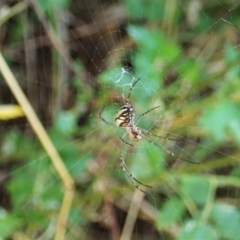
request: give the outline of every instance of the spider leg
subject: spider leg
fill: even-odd
[[[103,112],[105,108],[105,104],[99,114],[99,118],[104,122],[107,124],[115,127],[115,124],[112,123],[106,120],[102,117],[102,112]]]
[[[153,188],[153,187],[142,183],[139,181],[134,177],[133,176],[129,171],[122,156],[120,157],[121,163],[120,165],[122,169],[134,185],[137,189],[145,193],[148,193],[146,192],[139,187],[137,183],[138,183],[144,186],[149,188]]]
[[[169,138],[168,136],[163,136],[157,135],[151,132],[146,130],[139,127],[138,128],[143,132],[145,133],[143,134],[148,134],[152,136],[157,137],[161,139],[173,141],[185,141],[183,142],[188,141],[186,137],[180,137],[183,139],[175,138],[177,139],[173,138]]]
[[[135,85],[141,78],[138,78],[131,86],[129,92],[128,97],[127,95],[126,103],[129,103],[129,100],[133,89]]]
[[[180,157],[178,157],[173,153],[168,150],[161,145],[157,143],[154,141],[153,141],[145,136],[142,132],[141,135],[141,137],[150,143],[165,151],[166,153],[172,156],[177,160],[180,159],[180,160],[194,164],[199,164],[199,162],[193,162]]]
[[[126,132],[120,139],[123,143],[133,147],[134,145],[129,143],[124,140],[124,138],[127,134]]]
[[[157,106],[153,108],[152,108],[145,112],[140,115],[137,120],[135,124],[136,126],[137,124],[143,116],[144,116],[150,112],[160,107],[161,106]]]

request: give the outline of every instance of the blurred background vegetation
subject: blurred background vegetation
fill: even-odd
[[[53,142],[75,183],[75,195],[69,211],[67,225],[62,226],[65,230],[65,239],[113,239],[218,240],[239,240],[240,218],[240,170],[239,166],[240,156],[240,66],[240,3],[236,0],[227,1],[127,0],[118,1],[32,0],[21,1],[11,0],[1,0],[0,5],[0,50]],[[62,181],[23,113],[5,80],[1,72],[0,77],[0,239],[54,239],[58,230],[56,226],[65,190]],[[183,141],[170,141],[154,138],[163,148],[175,153],[176,157],[170,156],[166,151],[146,142],[134,143],[136,147],[124,149],[119,138],[125,131],[105,125],[98,117],[103,105],[107,105],[103,115],[111,122],[117,109],[122,105],[132,83],[140,76],[141,80],[135,88],[131,100],[137,115],[159,104],[160,109],[150,113],[139,122],[140,126],[159,135]],[[145,195],[134,187],[119,166],[122,149],[130,170],[141,182],[154,186]],[[181,161],[179,157],[198,164],[193,164]]]

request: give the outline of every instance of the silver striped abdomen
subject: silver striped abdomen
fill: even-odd
[[[115,116],[115,122],[116,126],[121,127],[128,127],[132,125],[133,124],[134,116],[134,112],[133,108],[130,104],[126,104],[120,108],[117,112]]]

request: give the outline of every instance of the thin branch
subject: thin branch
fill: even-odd
[[[48,154],[55,168],[62,180],[65,186],[65,190],[63,202],[61,207],[57,226],[55,239],[59,240],[64,239],[64,235],[66,227],[68,215],[71,205],[74,194],[74,181],[63,162],[55,147],[49,137],[47,133],[36,114],[28,100],[24,94],[17,81],[0,52],[0,70],[5,80],[21,107],[25,115],[32,127],[40,141],[43,147]]]

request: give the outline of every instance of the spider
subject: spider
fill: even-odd
[[[151,132],[136,126],[136,125],[143,116],[156,109],[161,106],[157,106],[148,110],[140,115],[134,124],[134,117],[135,113],[133,108],[129,101],[130,97],[135,85],[139,82],[141,78],[138,78],[131,86],[126,100],[124,105],[118,110],[114,118],[115,124],[106,120],[101,116],[106,106],[104,105],[102,109],[99,114],[99,117],[102,121],[111,126],[125,128],[126,132],[120,139],[123,143],[132,146],[134,145],[125,141],[124,138],[128,134],[129,138],[136,141],[145,140],[154,145],[165,151],[167,154],[172,155],[176,159],[180,159],[187,162],[194,163],[194,162],[188,161],[179,157],[176,157],[173,153],[169,151],[161,145],[150,139],[146,136],[148,134],[152,136],[167,140],[180,141],[183,140],[169,138],[166,136],[161,136],[151,133]],[[147,193],[140,188],[138,184],[142,185],[149,188],[153,187],[142,183],[135,178],[129,171],[122,154],[121,153],[120,159],[121,163],[120,165],[122,169],[126,174],[136,188],[145,193]]]

